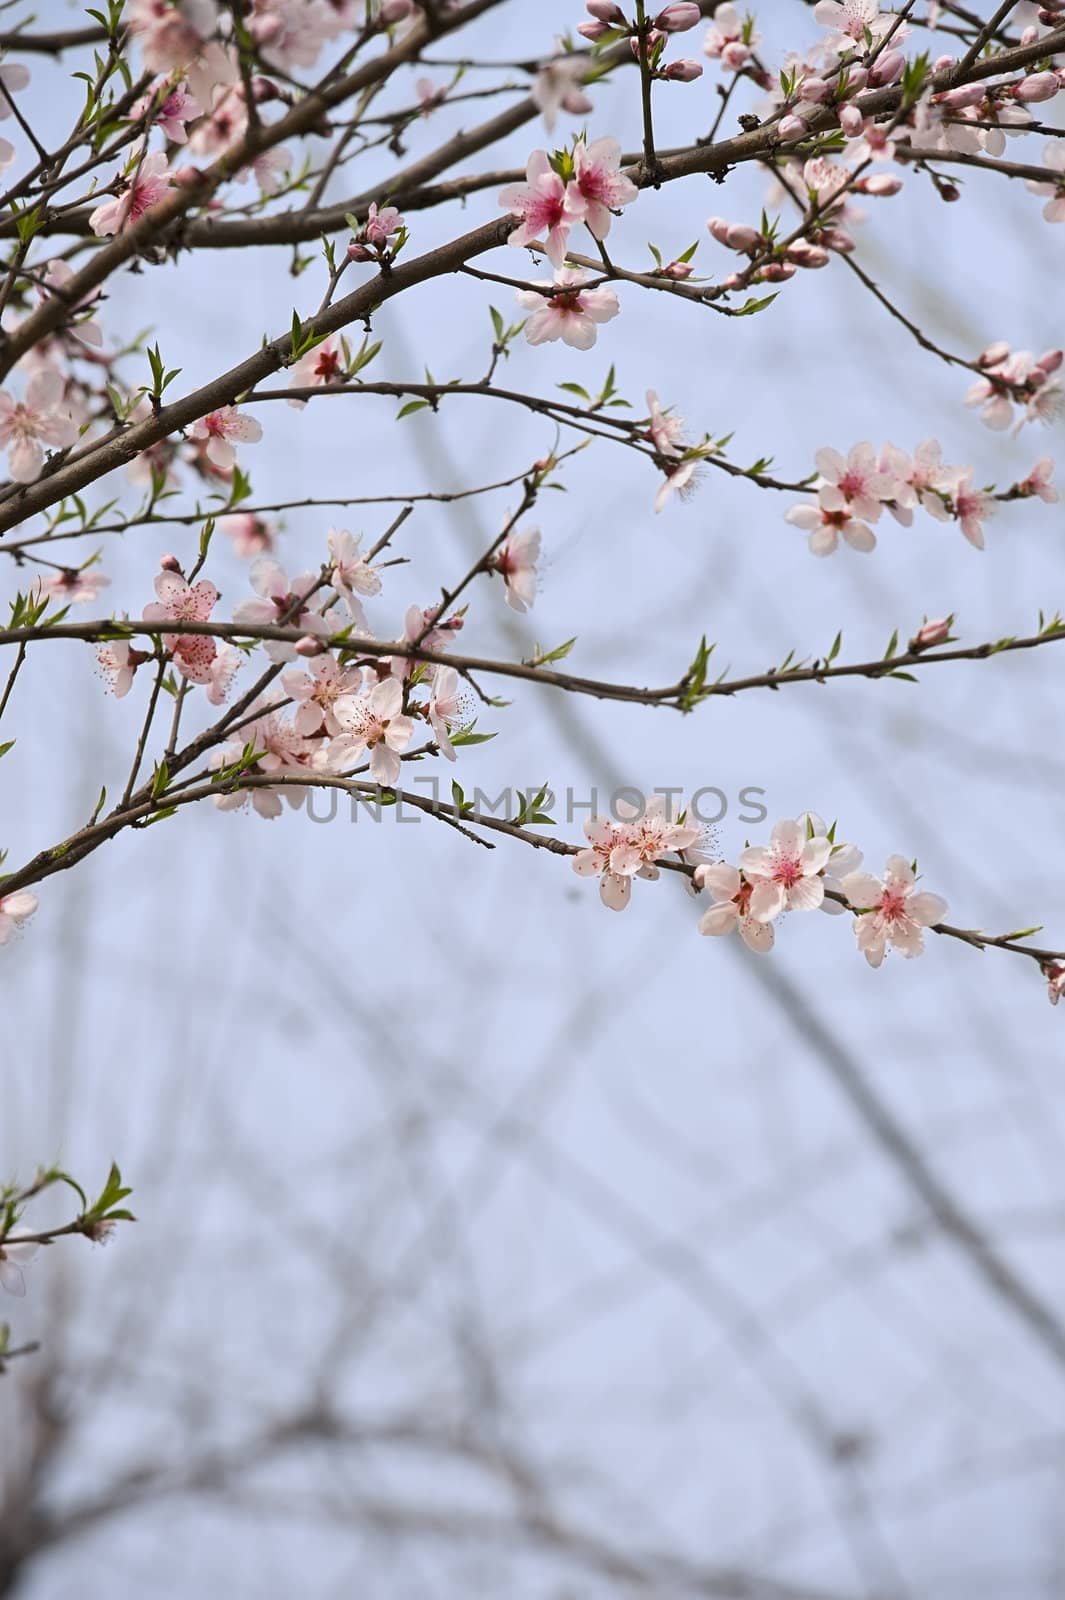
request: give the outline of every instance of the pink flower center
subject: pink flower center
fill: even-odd
[[[772,874],[773,881],[789,889],[804,877],[801,861],[796,857],[778,857],[774,863]]]

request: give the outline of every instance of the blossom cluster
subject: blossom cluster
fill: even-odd
[[[944,922],[949,910],[941,897],[918,888],[916,865],[897,853],[889,857],[882,878],[862,870],[863,854],[854,845],[836,842],[835,834],[815,812],[776,822],[767,845],[746,845],[736,864],[709,860],[695,847],[701,832],[681,818],[671,821],[664,796],[656,795],[642,808],[619,800],[617,818],[593,817],[584,825],[588,845],[572,856],[573,869],[581,876],[599,878],[601,900],[611,910],[623,910],[629,903],[633,878],[658,878],[660,862],[669,857],[690,872],[695,891],[708,893],[712,902],[700,918],[699,932],[712,937],[738,932],[747,947],[762,954],[774,946],[774,925],[785,913],[818,910],[853,913],[857,947],[872,967],[880,967],[890,947],[909,959],[923,953],[923,931]]]
[[[789,507],[784,519],[808,534],[811,553],[822,557],[837,550],[841,537],[853,550],[868,554],[877,545],[873,526],[886,508],[902,526],[910,526],[917,506],[939,522],[956,521],[967,540],[978,549],[984,549],[983,525],[998,508],[993,493],[973,485],[973,467],[946,465],[939,442],[931,438],[920,443],[911,455],[887,441],[879,452],[867,441],[853,446],[845,457],[831,446],[820,449],[814,456],[819,475],[813,499]],[[1037,463],[1030,477],[1016,488],[1017,497],[1036,495],[1050,502],[1058,498],[1050,480],[1054,462],[1047,458]]]

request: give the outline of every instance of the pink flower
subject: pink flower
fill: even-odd
[[[797,820],[785,819],[774,826],[769,847],[747,847],[741,854],[739,864],[745,876],[754,886],[748,911],[755,921],[769,922],[786,910],[816,910],[824,900],[824,883],[821,874],[832,853],[831,842],[824,836],[807,837],[807,829]]]
[[[235,406],[227,405],[209,413],[191,425],[188,431],[189,439],[204,441],[207,459],[222,470],[231,470],[237,457],[232,442],[255,443],[262,439],[262,427],[256,419],[242,415]]]
[[[1027,181],[1025,186],[1034,193],[1050,196],[1043,210],[1045,221],[1052,223],[1065,222],[1065,140],[1051,139],[1044,148],[1042,162],[1048,169],[1048,182],[1043,183]]]
[[[81,569],[65,568],[37,579],[40,592],[66,604],[81,603],[90,603],[96,599],[102,589],[110,585],[111,580],[100,571],[88,567]]]
[[[54,369],[44,369],[33,376],[28,383],[24,402],[16,402],[6,390],[0,389],[0,448],[7,449],[10,475],[15,482],[31,482],[39,475],[44,459],[43,445],[67,448],[76,442],[78,429],[64,400],[64,380]]]
[[[546,238],[542,247],[556,270],[562,268],[565,258],[569,232],[575,219],[570,207],[567,188],[559,174],[555,172],[545,151],[536,149],[528,158],[525,185],[509,185],[500,192],[499,203],[512,214],[522,219],[519,227],[511,232],[507,242],[513,247],[523,247]]]
[[[1055,464],[1053,458],[1041,458],[1034,466],[1028,477],[1016,487],[1022,495],[1029,496],[1035,495],[1047,503],[1057,503],[1059,499],[1058,491],[1051,482]]]
[[[233,540],[234,551],[239,557],[250,558],[260,554],[273,552],[275,542],[275,532],[267,521],[251,513],[236,513],[222,518],[219,524],[223,533]]]
[[[362,606],[356,595],[373,596],[381,591],[381,580],[359,550],[360,540],[347,531],[331,529],[326,537],[331,560],[331,575],[333,586],[346,602],[353,621],[364,630],[366,625]]]
[[[841,511],[846,504],[854,516],[865,521],[876,521],[880,516],[883,501],[893,497],[894,483],[891,477],[883,472],[872,444],[864,442],[852,447],[846,459],[835,449],[826,446],[816,452],[815,461],[824,482],[820,491],[821,504],[828,510]]]
[[[533,310],[525,324],[526,339],[532,346],[560,338],[573,348],[587,350],[596,343],[597,326],[618,315],[620,308],[616,294],[608,288],[582,290],[588,279],[585,273],[566,267],[556,272],[553,285],[543,284],[544,288],[553,288],[560,292],[544,296],[534,288],[516,291],[516,299],[520,306]]]
[[[255,721],[241,728],[238,738],[211,754],[208,765],[215,770],[239,761],[247,744],[262,755],[251,771],[256,775],[277,775],[310,771],[312,745],[298,733],[293,723],[284,721],[277,709],[266,703]],[[214,802],[218,810],[229,811],[241,809],[249,803],[260,816],[273,821],[282,811],[282,796],[287,797],[290,807],[300,809],[305,795],[302,787],[282,788],[257,788],[218,793]]]
[[[343,731],[335,715],[336,701],[343,696],[357,695],[362,691],[363,676],[361,668],[340,668],[331,655],[326,654],[315,659],[308,672],[293,668],[282,673],[282,683],[286,694],[299,703],[293,723],[298,733],[304,736],[311,736],[324,731],[332,737]]]
[[[541,547],[541,535],[539,529],[528,529],[522,532],[514,532],[504,542],[492,560],[491,567],[503,576],[505,588],[504,597],[508,607],[522,614],[532,607],[536,592],[536,569]]]
[[[410,717],[402,713],[403,691],[400,681],[393,676],[376,683],[370,694],[346,695],[337,700],[334,711],[342,731],[343,747],[346,757],[355,757],[364,749],[369,749],[371,771],[379,784],[393,787],[400,776],[401,766],[400,755],[408,746],[413,733],[413,723]]]
[[[1050,962],[1043,966],[1042,971],[1048,982],[1048,999],[1052,1005],[1057,1005],[1065,989],[1065,964]]]
[[[684,499],[693,491],[700,463],[698,457],[690,457],[665,468],[665,476],[656,494],[654,508],[656,515],[664,509],[671,495],[677,494]]]
[[[216,647],[205,677],[197,677],[186,669],[179,659],[178,664],[184,675],[192,681],[203,682],[207,685],[206,697],[209,703],[216,706],[224,703],[233,679],[243,662],[243,653],[237,647],[226,642],[211,641]]]
[[[553,131],[560,109],[575,115],[583,115],[592,110],[592,102],[583,90],[583,81],[587,66],[582,56],[563,54],[546,64],[538,73],[531,88],[531,96],[543,115],[545,126],[549,132]]]
[[[23,1297],[26,1293],[23,1269],[37,1253],[38,1245],[34,1242],[23,1242],[16,1236],[7,1235],[0,1245],[0,1287],[15,1297]],[[0,934],[0,944],[4,940]],[[33,896],[25,897],[36,900]]]
[[[819,0],[814,9],[815,20],[820,24],[837,32],[843,36],[842,47],[864,46],[866,30],[875,41],[884,34],[895,22],[894,14],[880,14],[878,0]],[[898,29],[894,38],[900,37]]]
[[[659,874],[654,862],[667,853],[684,851],[699,837],[699,829],[669,821],[663,796],[655,794],[644,809],[619,803],[618,809],[624,813],[620,821],[599,817],[589,818],[583,828],[590,845],[572,857],[573,870],[582,876],[599,876],[601,901],[610,909],[621,912],[629,902],[632,877],[656,878]]]
[[[457,759],[450,738],[451,729],[459,724],[465,712],[465,697],[460,693],[458,673],[454,668],[438,665],[433,674],[428,712],[429,721],[441,753],[452,762]]]
[[[699,922],[699,933],[708,936],[723,936],[738,931],[745,944],[754,951],[764,953],[773,947],[774,931],[770,923],[755,920],[750,913],[750,901],[755,886],[745,879],[735,866],[722,862],[697,866],[694,876],[695,884],[710,891],[714,902],[704,913]]]
[[[124,698],[131,688],[137,667],[151,657],[147,653],[135,650],[128,640],[117,640],[100,645],[96,650],[97,662],[110,690],[116,698]]]
[[[171,187],[171,175],[165,153],[157,152],[145,157],[135,164],[130,178],[120,177],[120,192],[97,208],[90,214],[89,225],[97,236],[113,235],[138,222],[149,209],[161,201]]]
[[[203,114],[203,108],[189,91],[187,83],[181,82],[168,88],[166,79],[160,79],[131,108],[130,116],[136,120],[142,117],[155,106],[154,126],[160,129],[167,139],[174,143],[182,144],[188,142],[185,125]]]
[[[213,91],[210,112],[193,132],[189,144],[190,151],[198,155],[213,158],[222,155],[235,146],[243,138],[248,126],[247,108],[240,84],[222,84]]]
[[[850,873],[842,880],[842,888],[850,904],[858,913],[855,928],[858,947],[865,955],[870,967],[880,967],[889,944],[909,959],[923,952],[923,929],[941,922],[949,912],[946,902],[937,895],[916,891],[914,870],[902,855],[892,855],[888,860],[883,881],[868,873]]]
[[[75,318],[75,313],[82,311],[99,296],[100,290],[93,290],[76,305],[70,305],[66,290],[75,273],[69,263],[57,257],[48,262],[43,275],[44,284],[67,302],[69,314],[69,332],[84,344],[97,348],[101,347],[103,340],[102,330],[96,319],[83,317]]]
[[[346,342],[340,334],[333,334],[298,360],[291,368],[291,386],[297,388],[325,386],[343,382],[349,358]],[[292,407],[303,409],[307,401],[294,398],[287,403]]]
[[[131,31],[140,35],[145,64],[149,71],[165,73],[187,67],[198,54],[204,43],[204,36],[213,26],[210,10],[202,5],[185,6],[173,5],[167,0],[127,0],[127,19]]]
[[[635,184],[620,171],[621,147],[616,139],[600,138],[587,147],[582,139],[573,146],[574,176],[566,189],[567,207],[574,220],[584,220],[594,238],[601,240],[607,236],[611,223],[611,212],[631,203],[639,193]]]
[[[743,68],[760,41],[760,36],[744,24],[731,0],[717,6],[703,46],[704,53],[712,59],[720,60],[723,66],[736,73]]]
[[[212,582],[201,580],[191,587],[181,573],[165,570],[158,573],[153,583],[159,601],[145,607],[142,618],[146,621],[208,621],[220,594]],[[216,640],[212,636],[198,634],[180,635],[171,634],[164,637],[164,646],[171,654],[179,671],[193,683],[210,683],[217,650]]]
[[[856,551],[868,554],[876,545],[876,536],[868,525],[854,517],[852,510],[834,486],[828,485],[818,491],[816,500],[791,507],[785,514],[785,520],[809,534],[809,548],[815,556],[828,556],[836,550],[840,536]]]
[[[304,573],[290,581],[285,572],[276,561],[265,555],[255,559],[249,573],[249,581],[259,599],[248,599],[239,603],[232,614],[235,622],[258,626],[281,625],[297,628],[305,634],[325,636],[334,631],[329,617],[310,611],[304,603],[318,586],[318,579],[310,573]],[[285,641],[268,640],[265,645],[266,654],[276,663],[293,660],[295,656],[295,645]]]
[[[952,496],[954,516],[958,519],[963,534],[975,548],[982,550],[985,546],[982,523],[991,517],[998,508],[990,494],[972,488],[973,468],[967,468],[956,475]]]
[[[38,896],[28,891],[16,891],[5,896],[0,895],[0,945],[6,944],[21,923],[31,917],[38,907]]]
[[[683,418],[663,412],[656,391],[648,390],[645,394],[650,413],[648,428],[648,435],[659,455],[670,458],[678,458],[684,446],[683,436],[684,430]]]

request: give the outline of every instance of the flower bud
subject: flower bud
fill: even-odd
[[[654,26],[664,32],[675,33],[687,30],[697,25],[701,19],[701,10],[699,5],[692,0],[673,0],[654,20]]]
[[[946,70],[956,65],[956,57],[949,54],[944,54],[936,58],[932,68],[933,72],[938,72]]]
[[[160,557],[160,567],[162,571],[167,571],[178,574],[182,572],[181,564],[175,555],[168,553]]]
[[[1023,79],[1013,88],[1013,98],[1024,103],[1034,103],[1047,101],[1055,97],[1062,88],[1056,73],[1047,71],[1033,74]]]
[[[1059,369],[1065,359],[1065,353],[1060,349],[1055,349],[1047,352],[1040,356],[1036,364],[1037,368],[1048,376]]]
[[[593,43],[609,31],[607,24],[597,21],[585,21],[577,24],[577,33]]]
[[[1010,354],[1010,346],[1003,341],[998,341],[985,349],[978,358],[977,364],[983,368],[992,368],[1000,365],[1008,359]]]
[[[986,92],[985,86],[981,83],[975,83],[946,91],[933,97],[935,103],[946,106],[952,109],[961,109],[979,104],[984,100]]]
[[[674,260],[661,269],[660,275],[678,281],[683,281],[692,275],[694,269],[691,263]]]
[[[822,246],[805,240],[798,240],[788,247],[786,254],[787,260],[802,268],[820,268],[826,266],[830,259],[829,251]]]
[[[854,187],[860,192],[873,197],[889,197],[898,193],[903,186],[903,179],[891,174],[878,174],[859,180]]]
[[[692,82],[703,75],[703,67],[701,63],[689,58],[682,58],[669,64],[664,70],[663,77],[671,81]]]
[[[842,228],[830,227],[819,230],[819,238],[822,243],[831,250],[846,254],[854,250],[855,246],[852,237]]]
[[[860,109],[853,102],[840,106],[839,113],[840,126],[849,138],[854,138],[861,132],[864,124],[864,118]]]
[[[944,202],[951,203],[959,201],[961,197],[961,191],[954,184],[948,183],[941,183],[938,187],[939,196]]]
[[[807,123],[800,117],[792,113],[784,116],[778,125],[778,134],[781,142],[794,142],[803,138],[808,132]]]
[[[314,658],[326,652],[321,640],[311,635],[304,635],[296,643],[293,648],[297,655],[304,658]]]
[[[374,260],[373,252],[364,245],[353,239],[348,245],[346,253],[351,261],[362,262]]]
[[[804,100],[817,104],[824,102],[834,93],[834,86],[822,78],[813,76],[804,79],[801,88],[802,96]]]
[[[624,14],[619,5],[610,0],[586,0],[586,8],[590,15],[608,27],[621,27],[628,25]]]
[[[377,18],[379,26],[389,26],[410,17],[415,9],[413,0],[381,0]]]
[[[773,282],[784,281],[794,276],[796,269],[795,265],[787,260],[769,262],[757,275],[759,281]]]
[[[848,97],[859,92],[865,88],[868,81],[868,70],[861,66],[856,65],[845,68],[846,86],[846,93]],[[805,84],[802,91],[805,98]]]
[[[912,651],[918,651],[945,643],[949,639],[953,616],[945,619],[926,621],[911,640],[908,647]]]
[[[904,71],[906,58],[903,52],[898,50],[888,50],[875,62],[869,70],[868,80],[871,87],[887,87],[898,81]]]

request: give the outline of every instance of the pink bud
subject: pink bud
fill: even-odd
[[[665,35],[652,28],[646,35],[646,54],[649,59],[660,42],[664,42]],[[640,39],[634,35],[630,40],[630,48],[633,56],[638,62],[640,58]]]
[[[711,218],[707,225],[714,239],[728,248],[746,253],[753,253],[761,243],[761,234],[750,226],[729,222],[719,218]]]
[[[933,64],[933,72],[938,72],[943,71],[952,67],[956,64],[956,57],[948,54],[944,54],[936,58]]]
[[[1016,100],[1026,103],[1033,103],[1047,101],[1055,97],[1062,87],[1055,72],[1038,72],[1024,79],[1013,88],[1013,95]]]
[[[796,269],[794,264],[786,260],[769,262],[757,275],[759,280],[770,282],[785,281],[794,276]]]
[[[933,97],[936,103],[948,106],[952,109],[959,109],[980,104],[985,97],[986,91],[983,83],[975,83],[946,91]]]
[[[900,50],[887,50],[872,66],[869,71],[869,85],[876,87],[884,87],[895,83],[902,75],[905,65],[905,55]]]
[[[160,558],[160,566],[161,570],[180,574],[182,570],[181,565],[177,557],[173,554],[167,553]]]
[[[693,274],[694,269],[691,263],[674,260],[661,269],[661,275],[681,282]]]
[[[804,240],[799,240],[788,247],[786,254],[787,260],[802,268],[820,268],[829,264],[830,254],[824,247]]]
[[[1028,26],[1023,31],[1019,42],[1022,47],[1033,43],[1039,36],[1039,31],[1037,27],[1033,26]]]
[[[280,91],[277,86],[271,79],[261,76],[257,76],[252,79],[252,86],[253,98],[256,103],[264,103],[279,97]]]
[[[1045,353],[1038,359],[1036,366],[1048,376],[1059,369],[1065,359],[1065,353],[1059,348]]]
[[[692,82],[703,74],[703,65],[697,61],[687,58],[682,58],[671,63],[664,71],[663,76],[670,81]]]
[[[849,234],[841,228],[834,227],[820,229],[819,239],[830,249],[840,253],[849,253],[855,249],[854,241]]]
[[[572,115],[585,115],[594,109],[594,103],[590,97],[578,88],[565,95],[562,102],[563,108]]]
[[[609,27],[618,27],[627,26],[626,18],[619,5],[610,0],[586,0],[586,8],[590,15]]]
[[[607,24],[597,21],[585,21],[577,25],[576,31],[583,37],[594,43],[609,31]]]
[[[794,114],[788,114],[783,117],[778,126],[778,134],[781,142],[794,142],[803,138],[808,131],[807,123],[800,117]]]
[[[1010,348],[1008,344],[1002,341],[998,341],[985,349],[978,358],[977,364],[983,368],[991,368],[999,366],[1009,358]]]
[[[380,26],[389,26],[410,17],[415,9],[413,0],[381,0],[377,21]]]
[[[863,66],[856,66],[846,68],[846,92],[848,97],[863,90],[866,86],[869,74]],[[805,95],[805,86],[802,91]]]
[[[887,197],[897,194],[903,186],[903,179],[891,174],[878,174],[868,178],[862,179],[855,184],[855,188],[867,195],[874,197]]]
[[[839,115],[840,126],[849,138],[854,138],[861,132],[864,124],[864,118],[860,109],[852,103],[840,106]]]
[[[722,50],[720,59],[724,68],[734,72],[740,71],[745,65],[751,54],[750,47],[741,41],[735,40],[726,44]],[[768,83],[763,83],[759,80],[760,86],[764,88],[773,87],[771,78]]]
[[[949,639],[953,618],[926,621],[911,641],[909,647],[911,651],[917,651],[944,643]]]
[[[373,253],[364,245],[353,239],[348,245],[346,253],[351,260],[358,262],[366,262],[374,259]]]
[[[305,658],[312,658],[324,653],[325,648],[320,640],[311,635],[304,635],[295,644],[294,649],[296,654]]]
[[[822,103],[834,93],[834,86],[824,79],[819,77],[808,77],[803,80],[801,88],[802,98],[807,101],[817,104]]]
[[[701,19],[701,10],[699,5],[692,0],[673,0],[654,20],[654,26],[664,32],[673,33],[685,31],[697,25]]]

